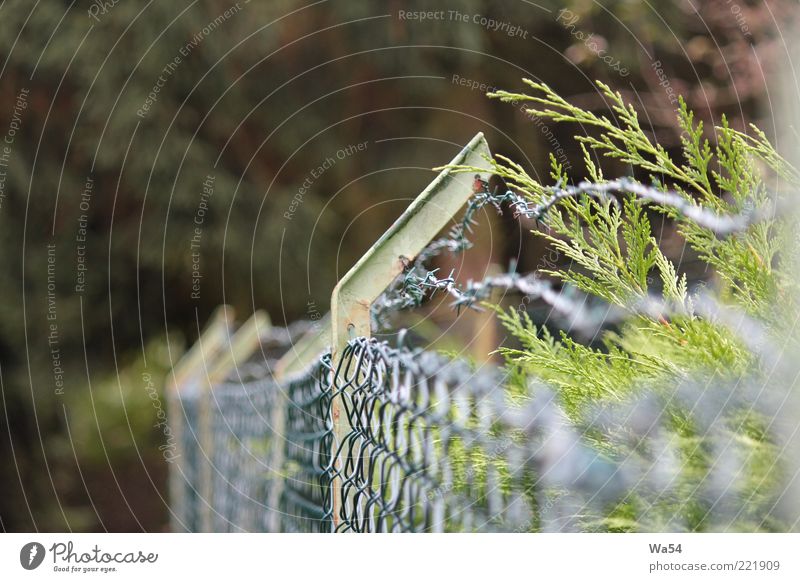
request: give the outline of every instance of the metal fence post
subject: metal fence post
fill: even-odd
[[[472,195],[472,175],[454,174],[445,168],[425,189],[374,245],[362,257],[336,285],[331,298],[331,336],[334,370],[339,357],[351,338],[371,336],[370,309],[372,304],[403,271],[405,260],[413,260],[454,217]],[[341,469],[341,460],[335,456],[340,445],[350,429],[343,406],[342,395],[336,393],[335,387],[331,407],[333,430],[332,458],[335,476],[331,485],[333,530],[339,525],[339,513],[342,502],[342,481],[338,474]],[[490,151],[482,133],[478,133],[452,161],[451,165],[470,165],[490,171],[489,157]]]
[[[330,312],[313,325],[311,329],[298,340],[277,363],[275,369],[275,378],[280,381],[293,374],[303,372],[323,352],[331,348],[331,329]]]
[[[285,381],[296,373],[307,371],[325,350],[331,349],[334,373],[331,382],[331,402],[325,413],[330,414],[332,442],[329,452],[333,469],[330,484],[330,505],[324,509],[332,511],[332,529],[338,530],[343,500],[340,447],[350,430],[344,403],[345,395],[333,384],[339,359],[351,338],[371,336],[370,311],[373,303],[403,271],[407,261],[413,260],[452,220],[472,195],[473,175],[454,173],[445,168],[416,198],[406,210],[336,285],[331,297],[331,312],[281,358],[275,369],[275,379],[283,388],[271,418],[276,437],[275,472],[282,472],[283,445],[278,442],[290,403],[286,397]],[[197,486],[199,497],[194,505],[201,508],[193,526],[202,531],[212,531],[214,509],[214,439],[212,433],[212,388],[229,375],[236,363],[246,360],[253,352],[270,323],[265,313],[257,311],[231,338],[230,331],[233,310],[224,306],[215,315],[213,321],[173,373],[172,395],[176,405],[182,404],[179,392],[181,385],[191,383],[199,412],[196,429],[199,446],[194,464],[187,473],[190,487]],[[482,133],[478,133],[449,164],[473,166],[486,174],[491,171],[490,151]],[[269,494],[276,515],[268,516],[267,523],[276,528],[282,483]],[[182,436],[186,426],[182,424],[175,429]],[[181,493],[172,493],[177,501]],[[186,487],[181,492],[185,500]]]
[[[187,483],[185,479],[197,476],[196,467],[188,466],[191,462],[189,453],[186,449],[186,413],[182,396],[192,383],[199,384],[202,377],[201,371],[206,367],[206,363],[215,360],[218,352],[228,340],[234,317],[234,310],[229,306],[223,305],[215,310],[196,342],[181,358],[175,366],[167,380],[165,390],[169,415],[169,424],[171,433],[178,447],[178,455],[170,462],[169,473],[169,492],[172,504],[175,510],[171,512],[171,521],[173,532],[182,529],[194,529],[194,520],[190,514],[189,489],[196,487],[198,483]]]
[[[256,311],[236,332],[210,365],[206,367],[206,374],[201,383],[199,429],[200,443],[204,458],[200,474],[200,493],[204,500],[201,522],[201,531],[210,533],[213,529],[214,497],[214,441],[213,428],[211,420],[212,408],[213,388],[231,374],[238,364],[243,363],[250,357],[260,342],[261,334],[272,326],[265,311]]]
[[[223,381],[241,364],[250,358],[260,344],[261,338],[271,330],[271,321],[267,313],[262,310],[258,310],[244,323],[238,329],[232,338],[227,349],[220,354],[208,372],[209,381],[212,387]]]

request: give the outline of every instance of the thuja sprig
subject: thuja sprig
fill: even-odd
[[[628,301],[630,294],[640,296],[647,292],[645,277],[640,276],[655,265],[666,290],[680,290],[681,281],[649,232],[647,217],[626,202],[629,198],[642,200],[676,221],[678,231],[701,259],[713,267],[723,284],[722,292],[754,315],[765,316],[771,303],[792,280],[778,263],[790,261],[791,231],[779,217],[787,215],[776,191],[800,186],[800,173],[778,154],[762,132],[751,126],[749,135],[731,128],[724,116],[720,125],[707,132],[681,99],[677,119],[682,135],[680,155],[675,155],[653,140],[640,124],[635,108],[602,82],[597,87],[610,105],[611,115],[598,114],[573,105],[543,83],[525,80],[532,94],[497,91],[488,95],[505,101],[531,103],[526,113],[558,123],[579,123],[583,133],[574,137],[584,151],[587,179],[576,186],[566,186],[560,190],[583,192],[617,188],[626,210],[622,212],[561,192],[548,214],[547,231],[535,233],[546,238],[579,268],[549,273],[619,305]],[[520,165],[499,156],[492,163],[492,171],[503,177],[518,193],[537,205],[553,201],[553,191],[529,175]],[[599,162],[604,157],[615,159],[648,176],[650,185],[631,179],[605,181]],[[617,242],[626,229],[635,235],[632,240],[639,241],[638,251],[631,253]],[[558,185],[571,183],[551,157],[552,176]],[[774,178],[767,189],[764,170],[772,171]],[[452,171],[472,172],[474,168],[463,166]],[[714,144],[705,136],[711,133]]]
[[[664,148],[641,128],[635,109],[602,83],[599,88],[611,106],[611,114],[601,115],[570,104],[544,84],[526,81],[532,95],[496,91],[491,97],[530,103],[529,113],[557,123],[580,123],[579,141],[587,171],[582,181],[572,181],[551,159],[553,188],[542,184],[513,161],[498,157],[492,161],[492,171],[506,180],[510,188],[529,203],[520,214],[542,216],[546,226],[532,232],[546,239],[561,258],[560,265],[539,272],[555,277],[614,307],[602,320],[616,324],[596,338],[601,345],[587,345],[564,333],[551,334],[547,327],[535,324],[525,310],[497,308],[501,321],[517,342],[501,348],[513,383],[521,391],[531,382],[544,382],[554,387],[570,420],[586,427],[596,405],[636,399],[643,389],[661,391],[670,399],[687,386],[697,387],[697,398],[704,398],[710,385],[736,386],[725,398],[751,390],[761,402],[767,386],[780,407],[785,400],[784,388],[797,376],[796,365],[784,354],[796,352],[798,265],[796,216],[772,193],[800,186],[800,174],[776,153],[762,132],[751,126],[747,134],[732,129],[724,118],[720,126],[706,130],[681,100],[678,123],[683,133],[680,152]],[[665,441],[682,443],[671,462],[681,468],[672,493],[664,496],[665,514],[705,528],[703,520],[691,522],[696,511],[687,500],[707,482],[706,453],[713,441],[693,420],[701,408],[677,406],[667,410],[669,421],[663,428]],[[770,453],[770,439],[762,430],[744,424],[739,414],[751,415],[754,407],[748,402],[748,410],[714,411],[714,418],[743,445],[747,458],[760,458],[754,481],[742,477],[746,513],[757,517],[770,511],[784,490],[765,483],[761,462],[777,468],[782,461]],[[687,279],[665,255],[651,225],[648,207],[674,219],[678,231],[714,276],[690,292]],[[630,165],[630,172],[642,179],[605,180],[601,161],[605,156]],[[625,459],[628,449],[618,439],[588,432],[610,455]],[[471,283],[462,291],[467,306],[499,281]],[[621,436],[631,433],[629,418],[615,426]],[[476,168],[460,167],[453,171],[473,172]]]

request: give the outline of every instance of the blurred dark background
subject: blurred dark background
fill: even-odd
[[[707,124],[718,123],[723,112],[737,128],[753,121],[773,136],[781,121],[772,117],[767,87],[787,58],[781,31],[798,15],[795,1],[752,2],[720,0],[649,3],[628,0],[399,2],[158,0],[151,2],[0,1],[0,252],[5,275],[0,280],[0,484],[0,530],[157,531],[167,528],[166,464],[158,448],[164,437],[150,383],[160,389],[165,375],[217,304],[231,304],[243,320],[256,308],[265,308],[278,326],[326,311],[334,284],[434,176],[430,168],[448,162],[477,131],[484,131],[494,152],[509,156],[545,181],[549,153],[559,148],[579,179],[580,157],[570,136],[581,128],[532,123],[515,107],[485,98],[487,88],[522,90],[521,76],[545,82],[582,107],[602,110],[607,106],[591,81],[598,79],[618,90],[640,109],[642,122],[667,147],[681,146],[673,119],[679,93]],[[460,277],[478,276],[487,265],[519,258],[522,271],[536,268],[542,250],[512,217],[485,217],[494,227],[477,232],[478,247],[460,265]],[[664,231],[662,241],[681,256],[683,243]],[[438,11],[423,21],[406,13]]]

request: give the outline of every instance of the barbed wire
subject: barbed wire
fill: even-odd
[[[373,304],[371,312],[374,326],[379,330],[389,326],[388,314],[407,309],[419,307],[438,290],[443,290],[454,297],[453,307],[460,311],[461,308],[477,309],[477,302],[489,297],[492,289],[503,288],[508,291],[529,288],[533,297],[541,298],[547,302],[556,301],[555,307],[564,307],[565,300],[557,298],[550,286],[533,275],[521,277],[516,273],[513,262],[508,273],[499,277],[488,277],[479,282],[468,281],[466,290],[462,291],[453,278],[454,270],[447,278],[439,279],[436,275],[438,269],[429,269],[427,265],[429,261],[446,251],[456,255],[471,248],[472,244],[467,237],[476,223],[475,215],[486,206],[491,206],[501,215],[505,206],[511,209],[515,218],[524,217],[540,221],[560,199],[577,194],[564,191],[555,192],[552,198],[539,204],[534,204],[523,196],[509,189],[502,193],[499,187],[490,192],[488,184],[476,173],[473,184],[473,194],[468,203],[461,221],[451,228],[446,236],[435,240],[424,248],[413,261],[400,257],[406,264],[405,270]],[[596,196],[617,203],[614,199],[601,192]]]
[[[760,209],[750,205],[741,212],[734,214],[716,212],[693,202],[685,196],[669,190],[664,190],[646,185],[629,178],[622,178],[603,182],[593,182],[583,181],[576,185],[554,186],[555,195],[548,201],[554,204],[561,199],[586,194],[606,196],[612,193],[631,193],[642,199],[651,201],[661,206],[673,209],[679,215],[692,221],[699,226],[706,228],[718,235],[725,236],[745,230],[756,222],[773,215],[776,207],[770,203]]]
[[[544,190],[551,195],[537,203],[509,189],[502,192],[499,185],[490,192],[488,183],[475,174],[472,194],[461,221],[451,228],[447,236],[437,239],[423,249],[413,262],[402,256],[407,268],[374,303],[371,310],[375,329],[384,329],[390,326],[389,313],[420,307],[440,289],[453,297],[452,307],[459,311],[463,308],[479,310],[478,303],[490,297],[492,290],[516,291],[535,299],[541,299],[558,313],[567,317],[573,330],[585,336],[591,336],[598,330],[605,315],[601,310],[587,310],[588,296],[573,299],[555,291],[550,283],[537,277],[535,273],[521,275],[516,272],[516,264],[512,262],[508,271],[500,276],[488,276],[480,281],[468,280],[464,289],[454,278],[455,270],[442,279],[437,276],[439,269],[429,269],[427,263],[444,252],[459,254],[473,246],[467,237],[476,223],[475,214],[486,206],[494,207],[501,215],[505,207],[511,209],[515,218],[523,217],[540,222],[559,201],[584,195],[592,196],[619,208],[619,201],[611,195],[617,193],[631,193],[638,197],[672,209],[678,214],[719,235],[724,236],[743,231],[756,222],[770,216],[776,209],[776,205],[768,205],[762,208],[749,207],[737,214],[718,213],[692,202],[678,193],[642,184],[632,179],[624,178],[603,182],[581,182],[576,185],[562,185],[560,181],[555,185]],[[573,289],[571,296],[582,295]]]

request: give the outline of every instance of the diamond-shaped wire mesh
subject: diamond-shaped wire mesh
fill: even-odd
[[[604,403],[586,411],[581,423],[567,417],[549,386],[534,383],[512,400],[500,369],[478,369],[431,352],[395,348],[374,339],[352,339],[335,362],[329,353],[321,355],[310,369],[278,385],[264,367],[260,379],[225,383],[208,390],[190,386],[172,406],[181,453],[170,468],[175,529],[198,531],[373,532],[502,531],[600,531],[635,528],[648,531],[784,529],[797,508],[782,498],[780,476],[791,470],[777,453],[781,423],[766,420],[781,417],[784,398],[742,380],[735,385],[698,385],[688,380],[664,388],[655,386],[624,402]],[[741,426],[765,418],[763,442],[746,438]],[[335,441],[332,415],[338,401],[343,427]],[[691,424],[691,435],[674,427],[680,417]]]

